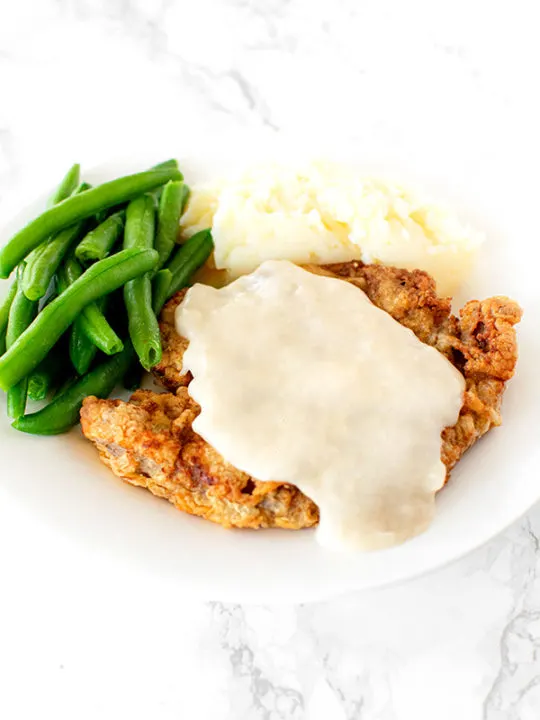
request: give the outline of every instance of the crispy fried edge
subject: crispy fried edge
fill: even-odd
[[[295,487],[286,484],[258,481],[227,463],[214,449],[192,430],[192,423],[200,409],[189,396],[186,388],[179,388],[177,395],[141,390],[135,392],[128,403],[118,400],[102,400],[92,396],[85,399],[81,412],[82,433],[96,445],[103,462],[117,475],[131,484],[147,488],[155,495],[166,498],[179,509],[229,527],[257,528],[262,527],[275,527],[294,529],[312,526],[318,522],[318,507]]]

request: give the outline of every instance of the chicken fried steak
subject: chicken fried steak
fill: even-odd
[[[175,332],[174,312],[184,295],[183,291],[173,297],[163,309],[160,322],[163,344],[163,358],[153,372],[169,392],[161,394],[142,390],[135,392],[130,401],[86,399],[81,414],[82,431],[96,446],[104,463],[128,483],[148,488],[153,494],[166,498],[180,509],[228,527],[277,527],[295,529],[313,526],[318,522],[318,507],[294,486],[276,482],[262,482],[234,468],[191,428],[199,408],[186,391],[192,376],[182,373],[182,358],[188,343]],[[514,325],[520,320],[521,310],[515,302],[502,296],[467,302],[457,317],[451,314],[451,300],[437,297],[434,280],[421,270],[408,271],[376,265],[351,262],[325,266],[305,266],[309,271],[340,278],[361,288],[373,303],[416,334],[421,341],[435,347],[463,374],[467,385],[458,422],[442,432],[441,457],[449,474],[464,452],[489,430],[501,423],[500,408],[506,381],[513,376],[517,357],[517,349]]]

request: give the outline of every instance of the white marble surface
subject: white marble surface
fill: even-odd
[[[15,720],[38,717],[85,720],[123,718],[214,720],[477,720],[536,720],[540,715],[540,507],[474,554],[432,575],[401,586],[312,605],[271,608],[185,602],[181,589],[162,582],[148,587],[135,576],[86,553],[18,508],[0,510],[0,717]],[[230,127],[340,137],[384,137],[390,147],[402,140],[404,112],[415,120],[406,124],[409,138],[425,147],[445,141],[440,129],[450,122],[457,132],[490,132],[474,121],[479,103],[507,122],[509,140],[520,138],[519,127],[540,127],[535,101],[539,55],[533,0],[457,0],[436,3],[418,0],[190,0],[1,0],[0,5],[0,199],[15,184],[31,187],[40,179],[56,177],[74,158],[96,162],[113,153],[126,153],[146,135],[174,136],[196,126],[214,134]]]

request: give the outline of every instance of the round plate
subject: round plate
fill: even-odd
[[[308,601],[327,598],[351,589],[370,588],[410,578],[442,565],[481,545],[524,513],[540,498],[538,471],[540,456],[537,429],[540,388],[538,327],[540,314],[537,248],[532,214],[536,204],[533,182],[527,184],[527,168],[511,155],[501,160],[505,173],[493,173],[483,148],[443,147],[440,152],[425,152],[423,157],[395,151],[391,159],[357,145],[344,152],[334,151],[333,158],[353,160],[364,171],[375,166],[405,181],[418,182],[436,198],[449,201],[464,218],[472,220],[487,236],[475,272],[458,300],[501,293],[516,298],[526,311],[519,329],[520,357],[516,376],[509,384],[503,407],[504,424],[478,443],[457,466],[447,487],[438,495],[436,520],[426,533],[396,548],[368,554],[337,554],[318,547],[313,531],[229,530],[177,511],[172,505],[119,480],[100,462],[93,446],[76,430],[65,436],[46,438],[28,436],[12,430],[4,414],[4,398],[0,410],[0,445],[5,473],[1,482],[11,501],[21,503],[55,527],[71,542],[83,544],[149,577],[156,573],[176,580],[184,595],[208,600],[268,602]],[[234,140],[225,152],[178,158],[188,182],[211,179],[242,161],[261,157],[260,144]],[[171,146],[165,154],[110,163],[83,174],[90,183],[104,181],[175,154]],[[0,237],[1,243],[43,208],[45,193],[6,223]],[[265,141],[265,156],[276,154],[278,148]],[[330,156],[327,148],[316,155]]]

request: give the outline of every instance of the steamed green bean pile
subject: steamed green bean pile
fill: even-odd
[[[45,211],[18,231],[0,251],[0,278],[15,276],[0,305],[0,388],[7,392],[7,407],[14,428],[27,433],[48,435],[66,432],[78,422],[83,399],[90,395],[106,398],[125,376],[137,376],[137,367],[149,370],[161,360],[161,340],[157,316],[168,298],[190,283],[193,273],[206,262],[214,246],[210,231],[204,230],[178,246],[179,222],[190,192],[174,159],[144,171],[93,187],[80,181],[80,165],[72,165],[48,202]],[[46,403],[35,412],[26,413],[27,399]]]

